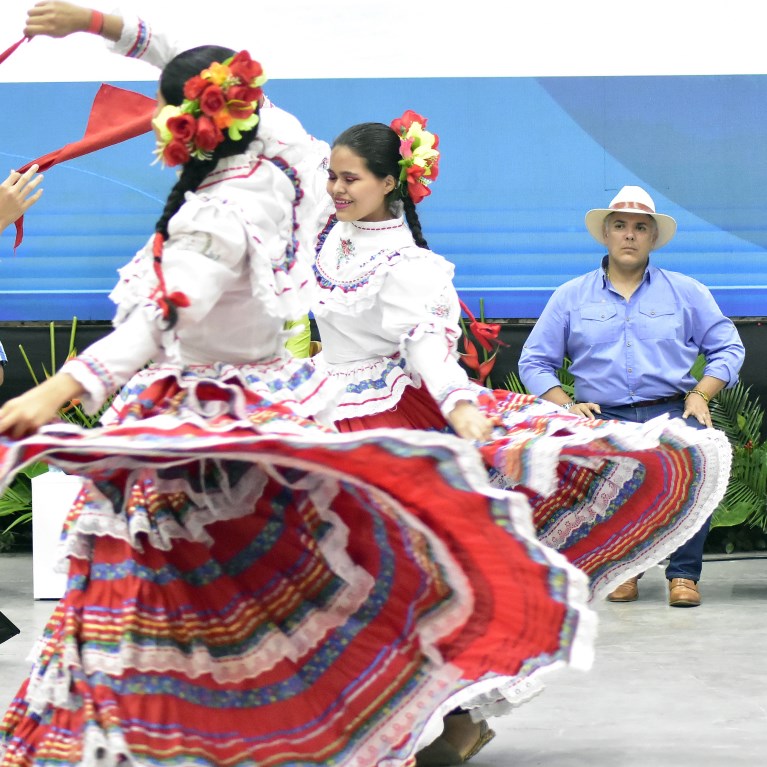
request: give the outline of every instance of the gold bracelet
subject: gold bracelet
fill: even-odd
[[[692,394],[697,394],[702,397],[707,405],[710,401],[710,396],[698,388],[694,388],[686,393],[685,400]]]

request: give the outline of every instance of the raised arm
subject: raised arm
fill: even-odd
[[[155,29],[142,19],[133,15],[123,16],[114,13],[104,14],[93,9],[57,0],[44,0],[29,9],[25,31],[26,36],[43,35],[60,38],[79,32],[95,34],[107,40],[113,52],[127,57],[139,59],[160,69],[185,48],[177,41]]]
[[[45,0],[38,3],[28,11],[24,34],[29,37],[40,35],[61,38],[77,32],[87,32],[99,35],[114,42],[119,40],[123,30],[123,17],[113,14],[103,14],[92,9],[57,0]]]

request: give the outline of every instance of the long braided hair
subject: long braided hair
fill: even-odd
[[[183,164],[180,176],[168,195],[162,214],[155,224],[155,238],[154,249],[155,269],[160,285],[160,302],[169,329],[177,322],[177,307],[185,305],[185,297],[180,294],[166,295],[161,266],[162,244],[168,237],[168,223],[183,204],[186,192],[194,192],[222,158],[242,153],[255,137],[258,130],[257,126],[241,132],[241,138],[235,141],[224,132],[225,138],[213,151],[208,160],[192,156]],[[159,82],[159,92],[168,105],[181,105],[184,100],[184,87],[187,81],[215,62],[222,62],[234,55],[234,50],[225,47],[206,45],[184,51],[169,62],[163,70]]]
[[[365,160],[368,170],[382,180],[391,174],[396,181],[400,176],[400,138],[392,128],[382,123],[368,122],[355,125],[343,131],[333,142],[333,147],[340,146],[346,147]],[[386,197],[387,204],[392,208],[395,202],[400,199],[404,206],[404,214],[416,244],[420,247],[428,248],[421,226],[415,205],[406,188],[403,195],[402,187],[398,184]]]

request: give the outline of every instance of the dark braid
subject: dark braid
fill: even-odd
[[[369,122],[355,125],[345,130],[335,140],[332,147],[345,146],[365,161],[368,170],[380,179],[391,176],[398,182],[400,174],[400,138],[393,129],[382,123]],[[386,197],[390,208],[396,200],[403,200],[405,217],[416,244],[420,247],[428,248],[415,207],[405,185],[404,196],[401,185],[397,183],[393,191]]]
[[[428,245],[423,234],[419,218],[417,213],[415,204],[408,193],[403,199],[405,217],[412,234],[415,242],[419,247],[428,248]]]

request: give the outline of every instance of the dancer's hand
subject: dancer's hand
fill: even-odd
[[[0,185],[0,231],[23,215],[40,197],[43,192],[42,188],[37,188],[43,179],[43,175],[36,175],[38,166],[33,164],[23,175],[13,170],[9,175]]]
[[[39,2],[28,11],[24,35],[30,37],[44,35],[57,38],[65,37],[75,32],[88,31],[91,19],[91,9],[56,0],[44,0],[43,2]]]
[[[485,416],[474,403],[467,401],[459,401],[447,418],[450,425],[459,436],[465,439],[475,441],[486,441],[490,438],[494,425],[493,421]]]
[[[68,374],[59,373],[32,389],[19,396],[8,401],[0,408],[0,433],[18,439],[35,432],[42,426],[56,419],[59,409],[65,404],[83,393],[81,385]]]

